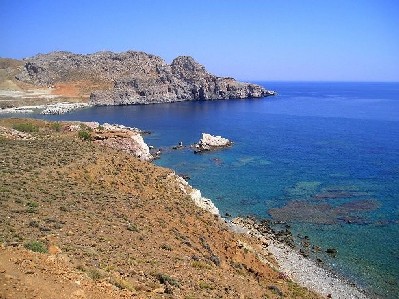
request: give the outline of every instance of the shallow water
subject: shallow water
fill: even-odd
[[[302,83],[262,82],[265,86],[278,92],[279,96],[253,100],[236,100],[119,107],[101,107],[78,111],[67,115],[45,117],[52,119],[68,119],[117,123],[152,131],[151,135],[144,137],[148,143],[165,150],[157,164],[175,169],[177,173],[188,175],[191,179],[190,184],[200,189],[204,196],[211,198],[223,214],[240,215],[251,215],[289,222],[294,235],[309,236],[311,243],[324,248],[335,248],[339,251],[335,258],[321,253],[313,255],[322,259],[326,266],[339,272],[358,284],[384,298],[396,298],[399,291],[399,145],[399,83]],[[210,153],[195,155],[190,149],[172,150],[169,148],[181,141],[187,146],[198,141],[202,132],[221,135],[234,141],[233,147]]]

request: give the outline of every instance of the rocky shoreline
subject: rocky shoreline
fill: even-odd
[[[271,253],[277,261],[281,271],[291,279],[299,284],[316,292],[328,298],[349,299],[347,298],[360,299],[365,299],[369,297],[361,290],[349,282],[323,268],[315,262],[303,256],[297,251],[285,243],[279,240],[279,236],[276,236],[268,227],[267,229],[254,219],[246,218],[234,218],[229,223],[234,231],[247,234],[255,238],[262,243],[264,250]]]
[[[200,191],[192,187],[180,176],[176,175],[174,171],[163,169],[167,174],[159,177],[169,190],[179,190],[197,206],[215,216],[215,220],[219,218],[218,225],[245,237],[240,239],[244,240],[248,237],[254,241],[261,251],[257,256],[260,261],[271,268],[275,269],[274,263],[264,257],[274,257],[278,264],[278,270],[281,279],[287,281],[291,280],[327,298],[368,298],[365,294],[352,285],[337,277],[322,268],[314,262],[306,258],[282,242],[281,238],[268,229],[267,225],[262,225],[252,219],[235,218],[230,221],[222,218],[218,209],[211,200],[203,197]],[[142,132],[138,129],[114,124],[101,124],[94,122],[69,122],[61,124],[62,130],[77,132],[82,141],[89,140],[102,146],[109,147],[122,151],[146,161],[151,161],[153,157],[149,156],[149,148],[141,136]],[[4,128],[3,136],[9,134],[11,139],[28,139],[32,137],[28,132],[22,135],[16,134],[15,130]],[[220,264],[220,260],[213,252],[205,241],[201,241],[210,254],[215,265]],[[255,252],[248,244],[238,241],[238,248],[243,251]],[[268,285],[269,289],[279,293],[279,288],[273,285]],[[126,142],[130,145],[125,149]],[[57,131],[58,126],[52,126]],[[164,248],[168,248],[165,244]]]
[[[268,222],[261,223],[252,218],[241,218],[239,217],[229,220],[222,217],[218,209],[210,199],[202,197],[200,190],[195,189],[190,186],[185,179],[177,175],[173,171],[170,175],[185,194],[189,194],[195,205],[217,216],[233,231],[240,234],[245,234],[250,236],[257,240],[262,246],[265,254],[272,254],[276,260],[283,275],[309,289],[328,298],[345,299],[351,298],[356,299],[367,299],[368,297],[364,292],[343,278],[338,276],[322,267],[302,253],[294,249],[294,245],[291,234],[287,229],[282,232],[276,232],[270,227]],[[203,132],[200,142],[195,146],[197,153],[216,149],[231,146],[232,142],[229,140],[220,136],[213,136]],[[335,249],[327,249],[327,253],[329,253]]]
[[[251,218],[235,218],[231,220],[224,219],[220,214],[219,210],[210,199],[202,197],[200,190],[195,189],[189,185],[185,179],[172,172],[169,177],[180,186],[180,188],[184,193],[189,195],[195,205],[219,217],[234,232],[251,236],[260,243],[266,255],[270,253],[276,260],[283,275],[309,289],[328,298],[345,299],[351,298],[356,299],[367,299],[368,297],[364,292],[343,278],[336,275],[322,267],[293,248],[294,246],[290,232],[286,229],[284,233],[277,233],[271,229],[267,222],[261,223]],[[225,138],[204,133],[199,143],[200,146],[206,146],[201,151],[206,151],[217,148],[231,146],[232,142]]]
[[[0,114],[18,114],[35,113],[39,113],[43,115],[59,115],[71,112],[71,111],[79,109],[91,107],[91,105],[87,103],[78,103],[60,102],[60,103],[40,105],[24,106],[0,109]]]
[[[184,190],[191,190],[190,197],[197,206],[219,217],[235,233],[248,235],[254,238],[261,244],[266,255],[272,254],[278,264],[282,275],[319,294],[327,298],[344,299],[365,299],[369,298],[364,292],[346,280],[323,268],[315,262],[303,256],[297,251],[285,243],[279,240],[279,237],[270,231],[259,230],[260,226],[258,222],[250,218],[235,218],[230,221],[222,218],[217,208],[210,199],[204,198],[199,190],[193,188],[182,178],[172,173],[171,175]]]

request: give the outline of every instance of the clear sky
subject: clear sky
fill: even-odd
[[[232,76],[240,80],[363,81],[399,81],[399,0],[197,0],[153,0],[122,1],[82,0],[0,0],[0,57],[22,58],[58,50],[65,50],[77,53],[91,53],[104,50],[119,52],[129,50],[140,50],[160,56],[169,62],[178,55],[191,55],[211,72],[221,76]]]

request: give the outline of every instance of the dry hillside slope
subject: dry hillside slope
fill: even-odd
[[[245,235],[232,233],[220,219],[195,206],[190,198],[182,192],[179,186],[170,174],[171,170],[158,167],[128,155],[78,138],[77,132],[65,131],[66,125],[35,120],[1,119],[0,124],[0,243],[0,298],[89,298],[311,298],[320,298],[289,280],[275,269],[273,258],[262,252],[259,244]],[[11,127],[28,132],[17,136],[9,133]]]

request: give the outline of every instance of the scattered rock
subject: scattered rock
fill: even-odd
[[[337,254],[337,250],[334,248],[328,248],[327,250],[326,248],[326,253],[327,253],[333,257],[335,257]]]

